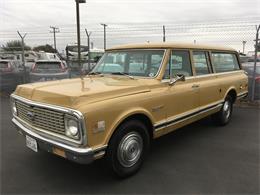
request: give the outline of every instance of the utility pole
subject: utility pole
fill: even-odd
[[[22,34],[18,31],[17,32],[21,39],[22,45],[22,60],[24,72],[24,76],[23,81],[25,83],[26,74],[25,61],[24,45],[24,40],[27,34],[26,32],[24,35],[20,35]]]
[[[105,24],[101,23],[102,27],[103,25],[104,31],[104,50],[106,50],[106,30],[107,24]]]
[[[163,42],[167,41],[166,40],[166,36],[165,35],[166,31],[165,30],[165,26],[163,24]]]
[[[255,53],[254,68],[253,74],[252,89],[252,94],[251,101],[254,101],[255,91],[255,85],[256,71],[257,57],[258,43],[259,39],[259,35],[260,25],[259,25],[257,26],[256,27],[256,33],[255,48]]]
[[[93,32],[88,32],[86,28],[85,30],[87,37],[88,41],[87,39],[88,45],[88,71],[90,71],[90,36],[92,33]]]
[[[49,27],[53,30],[49,32],[52,33],[53,33],[54,37],[54,46],[55,52],[57,52],[56,41],[56,33],[59,33],[60,32],[58,27],[52,26]]]
[[[247,42],[248,41],[242,41],[243,47],[243,54],[245,54],[245,46]]]

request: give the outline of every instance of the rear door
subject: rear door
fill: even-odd
[[[214,106],[219,103],[221,90],[219,82],[217,80],[217,76],[213,72],[208,51],[198,51],[194,50],[192,53],[192,59],[195,77],[194,78],[194,82],[198,83],[199,95],[199,101],[200,109],[210,109],[210,107]]]

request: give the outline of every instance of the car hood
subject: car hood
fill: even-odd
[[[39,102],[49,104],[72,108],[78,108],[82,103],[87,104],[118,97],[133,95],[133,94],[149,92],[149,88],[144,84],[143,84],[137,79],[132,79],[124,77],[98,77],[94,76],[91,78],[83,78],[69,79],[54,81],[21,85],[18,86],[14,94],[25,98],[30,100]]]

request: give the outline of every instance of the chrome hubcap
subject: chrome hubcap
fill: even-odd
[[[143,142],[142,138],[139,133],[135,132],[131,132],[126,135],[123,138],[120,142],[118,147],[117,154],[118,159],[120,164],[125,167],[130,167],[134,165],[140,158],[143,148]]]
[[[223,108],[224,114],[226,119],[228,119],[230,116],[231,110],[231,106],[229,101],[225,101]]]

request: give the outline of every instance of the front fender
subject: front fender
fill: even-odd
[[[149,111],[143,108],[139,108],[133,108],[129,110],[125,111],[116,118],[113,123],[112,127],[109,131],[109,133],[106,137],[105,142],[105,144],[108,144],[113,134],[119,126],[121,124],[128,118],[134,115],[139,114],[145,115],[145,116],[149,118],[151,123],[154,124],[154,118]]]

